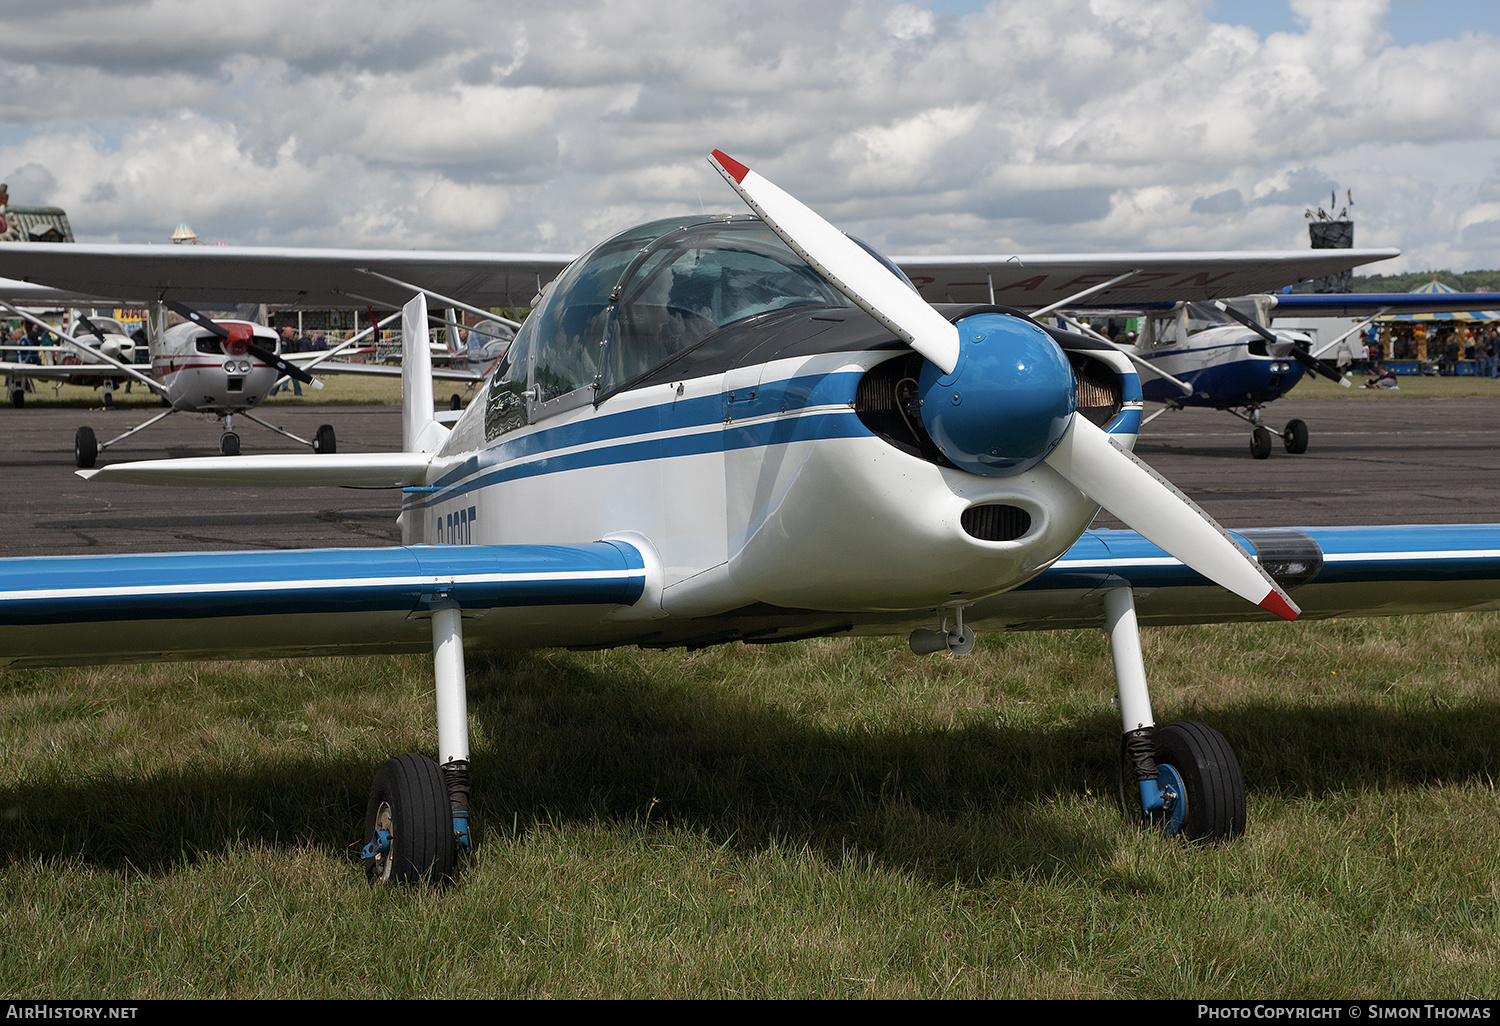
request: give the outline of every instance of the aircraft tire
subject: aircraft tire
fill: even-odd
[[[1305,422],[1299,419],[1294,419],[1286,424],[1282,433],[1285,450],[1291,454],[1301,454],[1306,452],[1309,438],[1309,431]]]
[[[320,454],[336,454],[336,440],[334,428],[330,425],[325,424],[319,426],[316,432],[313,446],[314,452]]]
[[[12,391],[11,396],[11,403],[13,407],[19,409],[24,406],[25,396],[24,390],[17,388]]]
[[[455,393],[450,396],[450,411],[457,411],[462,409],[462,400],[460,395]]]
[[[441,769],[427,756],[408,753],[389,759],[377,770],[368,802],[365,823],[366,854],[364,860],[370,884],[429,884],[440,886],[452,881],[455,859],[452,811]],[[385,832],[388,838],[384,850],[376,850],[377,829]]]
[[[78,428],[75,437],[75,458],[76,466],[80,469],[88,469],[95,466],[98,450],[96,436],[90,427],[84,426]]]
[[[1180,777],[1186,790],[1187,808],[1180,832],[1185,839],[1212,843],[1230,840],[1243,834],[1246,826],[1246,795],[1243,775],[1235,754],[1226,739],[1213,728],[1197,721],[1176,721],[1159,729],[1154,736],[1157,763],[1172,767]]]
[[[240,453],[240,440],[238,435],[233,432],[226,432],[221,436],[220,443],[220,452],[222,456],[238,456]]]
[[[107,391],[102,394],[102,405],[105,410],[110,410],[113,405],[112,393]]]
[[[1272,451],[1271,433],[1265,427],[1257,427],[1253,430],[1250,440],[1250,450],[1253,458],[1260,460],[1267,459]]]

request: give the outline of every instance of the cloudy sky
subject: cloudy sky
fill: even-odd
[[[18,0],[0,27],[0,172],[14,202],[63,205],[80,241],[161,242],[184,220],[208,242],[575,252],[638,220],[685,211],[736,209],[736,199],[703,159],[718,146],[888,252],[1035,252],[1306,247],[1304,212],[1352,189],[1357,245],[1402,247],[1399,269],[1500,267],[1500,4],[1492,0],[1013,0],[424,0]]]

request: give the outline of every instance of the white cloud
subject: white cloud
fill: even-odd
[[[736,202],[703,159],[716,146],[740,157],[871,241],[892,251],[1103,250],[1306,246],[1301,206],[1326,203],[1328,184],[1354,189],[1360,245],[1401,245],[1411,266],[1496,267],[1500,113],[1483,88],[1500,62],[1500,40],[1485,33],[1403,47],[1387,31],[1388,0],[1293,0],[1301,31],[1268,34],[1208,21],[1208,0],[998,0],[964,18],[882,0],[724,0],[602,0],[546,4],[445,0],[425,4],[230,0],[209,7],[186,0],[65,0],[10,16],[0,44],[0,176],[10,175],[14,201],[63,204],[83,240],[160,241],[183,219],[207,238],[256,243],[576,250],[635,220],[682,211],[732,209]]]

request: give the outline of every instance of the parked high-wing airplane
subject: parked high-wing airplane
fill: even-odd
[[[642,224],[600,244],[551,282],[482,392],[449,430],[433,418],[425,294],[405,306],[402,452],[158,460],[79,472],[98,481],[211,484],[307,482],[402,487],[402,547],[0,559],[0,665],[15,667],[167,659],[433,651],[440,756],[397,755],[377,771],[366,813],[364,858],[371,881],[447,879],[469,836],[465,649],[773,643],[842,634],[908,634],[914,651],[968,653],[978,629],[1107,628],[1114,659],[1129,803],[1168,833],[1225,840],[1245,830],[1244,776],[1226,739],[1201,722],[1154,725],[1137,625],[1280,617],[1374,614],[1500,605],[1500,527],[1264,530],[1228,534],[1130,453],[1143,405],[1132,363],[1111,347],[984,303],[931,306],[897,270],[754,172],[716,151],[712,161],[757,216],[689,216]],[[1088,531],[1101,506],[1133,529]]]
[[[223,421],[219,452],[226,456],[239,455],[240,441],[232,422],[236,414],[324,455],[337,451],[334,427],[321,424],[312,440],[299,437],[250,412],[270,395],[276,385],[290,378],[322,388],[307,368],[316,367],[323,373],[352,371],[383,374],[400,374],[398,368],[324,363],[339,350],[307,355],[302,361],[279,354],[279,338],[271,328],[238,319],[219,322],[170,299],[149,305],[147,331],[151,363],[144,369],[132,363],[133,353],[86,318],[79,321],[97,337],[97,344],[68,334],[0,298],[0,307],[31,323],[45,326],[77,355],[70,363],[0,362],[15,407],[23,406],[21,383],[30,378],[103,387],[103,404],[110,407],[112,392],[118,384],[129,379],[158,393],[167,409],[101,444],[90,426],[80,426],[75,435],[75,464],[80,468],[93,468],[99,452],[178,412],[211,413]],[[436,377],[474,383],[481,376],[468,370],[432,369]],[[168,310],[184,318],[178,325],[166,327]]]
[[[1349,380],[1327,366],[1322,358],[1352,332],[1389,313],[1421,313],[1494,309],[1500,301],[1491,293],[1384,293],[1306,294],[1288,293],[1243,296],[1226,300],[1179,302],[1159,308],[1139,308],[1143,325],[1135,345],[1119,347],[1147,371],[1141,383],[1145,400],[1164,404],[1164,410],[1199,407],[1225,411],[1251,425],[1250,452],[1255,459],[1269,458],[1273,448],[1272,432],[1263,424],[1262,409],[1285,395],[1311,372],[1349,388]],[[1305,332],[1271,327],[1274,316],[1364,318],[1363,322],[1332,341],[1317,343]],[[1305,453],[1310,438],[1307,423],[1293,418],[1279,432],[1287,453]],[[1059,320],[1064,325],[1087,331],[1077,318],[1091,313],[1081,309]]]

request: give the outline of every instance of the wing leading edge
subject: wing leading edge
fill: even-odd
[[[514,628],[524,634],[534,627],[540,645],[566,644],[549,621],[580,633],[614,607],[633,604],[644,592],[647,572],[640,551],[622,541],[604,541],[573,545],[436,546],[14,558],[0,561],[0,666],[73,665],[163,659],[220,658],[427,650],[432,642],[426,618],[433,608],[457,604],[467,617],[481,618],[502,610],[523,611]],[[568,606],[574,614],[555,615]]]
[[[1296,600],[1305,619],[1416,614],[1500,608],[1500,525],[1410,525],[1233,530],[1229,532]],[[969,621],[998,620],[1011,629],[1045,629],[1100,626],[1103,622],[1101,595],[1110,588],[1128,585],[1134,590],[1139,623],[1157,625],[1208,623],[1273,618],[1237,607],[1232,597],[1132,531],[1090,530],[1052,567],[1019,589],[977,604]]]

